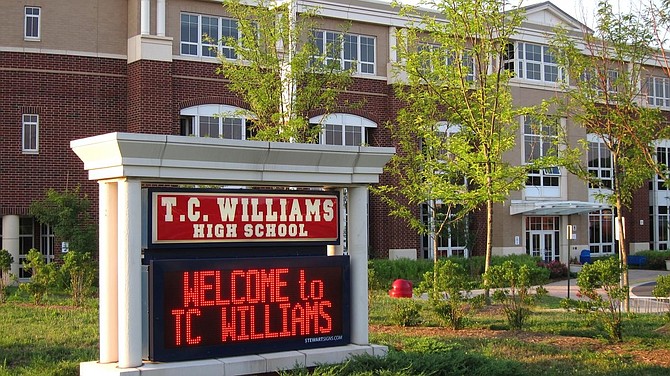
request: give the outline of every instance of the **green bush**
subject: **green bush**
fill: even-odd
[[[32,296],[34,303],[39,305],[51,286],[56,277],[57,271],[53,263],[46,264],[43,256],[38,250],[33,248],[29,252],[23,264],[24,270],[30,270],[31,277],[30,282],[20,284],[20,289]]]
[[[636,252],[636,255],[645,256],[647,261],[645,268],[655,270],[665,270],[666,268],[665,260],[670,259],[670,250],[662,251],[648,250]]]
[[[415,286],[422,280],[425,273],[433,270],[433,261],[425,259],[416,260],[404,259],[391,260],[385,259],[375,259],[369,261],[369,268],[374,270],[373,274],[377,280],[374,282],[375,286],[381,286],[382,289],[389,289],[395,279],[405,279],[411,281]]]
[[[12,276],[10,272],[11,265],[14,261],[12,256],[7,250],[3,249],[0,252],[0,303],[5,302],[8,295],[8,290],[9,286],[12,282]]]
[[[629,288],[620,286],[620,278],[622,270],[618,260],[614,258],[601,259],[584,265],[577,278],[577,283],[580,295],[589,299],[588,301],[576,301],[568,299],[564,300],[563,304],[565,308],[574,308],[580,313],[589,314],[596,323],[602,327],[611,342],[621,342],[623,338],[623,304]],[[600,294],[599,289],[604,290],[605,296]]]
[[[87,293],[89,293],[95,276],[95,263],[89,252],[85,252],[69,251],[63,258],[64,263],[60,271],[69,282],[68,286],[73,302],[74,306],[81,306]]]
[[[410,298],[396,298],[394,301],[391,313],[389,319],[395,325],[404,327],[415,326],[419,325],[421,322],[420,313],[421,307],[419,303]]]
[[[657,298],[670,298],[670,275],[664,275],[658,277],[656,281],[656,285],[652,291],[652,294]],[[670,323],[670,309],[669,307],[665,314],[665,318],[666,322]]]
[[[490,268],[487,274],[488,287],[497,289],[493,292],[493,300],[502,304],[510,328],[516,330],[522,330],[531,312],[530,307],[536,304],[537,300],[548,293],[541,285],[547,283],[549,270],[541,267],[518,263],[512,260],[508,260],[501,265],[495,265]],[[540,285],[536,288],[534,294],[531,288],[534,285]]]

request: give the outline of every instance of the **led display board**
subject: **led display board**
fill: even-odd
[[[339,243],[339,197],[337,192],[291,191],[256,191],[240,190],[230,191],[167,189],[149,189],[149,241],[146,245],[147,249],[183,245],[196,246],[220,246],[227,243],[241,243],[248,244],[276,242],[335,244]]]
[[[150,266],[150,361],[178,361],[344,345],[349,343],[350,293],[348,256],[313,256],[309,257],[271,257],[238,259],[152,260]]]

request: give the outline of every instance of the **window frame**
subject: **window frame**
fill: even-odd
[[[239,41],[242,37],[238,22],[237,20],[229,17],[218,16],[185,12],[180,12],[180,26],[179,49],[179,56],[206,58],[211,58],[215,59],[220,55],[229,60],[236,60],[238,56],[235,50],[235,46],[223,45],[224,26],[224,22],[234,23],[237,26],[229,28],[237,31],[237,36],[231,36]],[[183,32],[184,16],[191,17],[197,17],[197,42],[190,40],[184,40],[185,36]],[[207,33],[203,33],[203,17],[210,19],[216,19],[217,34],[215,40],[208,44],[204,37]],[[196,47],[196,54],[184,52],[184,46]],[[211,48],[216,48],[216,53],[213,55],[207,54],[215,52]],[[189,25],[194,23],[189,18]],[[231,37],[227,34],[226,38]],[[204,51],[209,51],[205,54]]]
[[[550,46],[536,43],[517,41],[509,44],[506,53],[506,57],[503,61],[503,66],[505,70],[510,70],[514,73],[514,77],[525,81],[546,83],[547,84],[555,84],[563,81],[565,77],[565,73],[559,66],[550,51]],[[528,77],[529,68],[530,64],[537,65],[537,71],[533,69],[540,78]],[[555,80],[546,79],[548,74],[555,75]],[[548,68],[555,69],[555,72],[550,72]],[[532,53],[533,56],[528,57],[528,53]],[[535,55],[540,59],[532,59]],[[508,49],[511,44],[512,50]],[[540,51],[533,51],[538,48]],[[530,52],[529,48],[533,48]]]
[[[349,69],[355,62],[356,66],[355,73],[363,75],[376,75],[377,67],[377,37],[369,35],[339,32],[328,30],[314,29],[312,32],[312,41],[320,55],[312,57],[315,62],[324,57],[326,64],[330,64],[333,61],[339,61],[341,70]],[[354,52],[347,46],[353,43],[351,41],[355,39],[356,48]],[[367,40],[365,51],[364,50],[362,40]],[[339,41],[339,46],[333,46],[334,42]],[[367,56],[367,60],[362,59],[363,55]],[[372,57],[369,53],[370,48],[372,49]]]
[[[651,106],[665,108],[670,108],[670,78],[664,77],[660,77],[652,76],[647,79],[647,103]],[[656,93],[659,87],[664,93]]]
[[[332,113],[334,114],[322,115],[310,118],[309,123],[322,126],[319,138],[319,144],[326,145],[351,146],[359,146],[366,145],[368,137],[367,133],[368,129],[377,128],[377,124],[369,119],[356,115],[341,113]],[[328,138],[327,136],[328,126],[340,126],[341,143],[337,144],[333,143],[327,143]],[[360,130],[361,139],[359,145],[351,145],[347,144],[347,128],[352,129]]]
[[[546,152],[557,147],[551,140],[559,138],[557,134],[547,134],[534,132],[534,127],[538,127],[550,129],[540,124],[533,124],[533,120],[531,116],[523,116],[521,128],[523,132],[523,163],[528,164],[532,162],[532,160],[546,156]],[[528,172],[526,187],[560,187],[561,169],[558,167],[549,167]],[[528,145],[533,144],[533,150],[529,150]],[[537,146],[537,154],[534,150]],[[530,129],[531,133],[526,131]]]
[[[41,7],[37,6],[24,6],[24,40],[29,41],[41,41],[41,18],[42,16]],[[33,11],[37,10],[37,14],[29,14],[29,10]],[[32,35],[33,29],[36,29],[36,35]],[[29,27],[29,22],[31,27]]]
[[[614,172],[614,168],[611,154],[600,137],[590,133],[587,137],[588,146],[587,159],[587,172],[591,174],[602,182],[610,182],[607,184],[601,184],[601,186],[596,186],[592,183],[588,182],[588,189],[601,189],[611,190],[613,186]],[[606,157],[609,161],[609,167],[603,165],[603,161]],[[592,160],[597,161],[597,165],[592,165]],[[597,156],[591,154],[596,150],[598,154]]]
[[[29,113],[31,114],[22,114],[22,135],[21,139],[22,151],[25,154],[39,154],[39,114]],[[27,133],[31,133],[30,141],[26,139]],[[28,128],[30,128],[30,132],[27,132]],[[29,116],[31,119],[26,120]],[[34,117],[34,120],[31,118]]]
[[[201,137],[218,138],[241,140],[246,140],[248,137],[248,123],[250,119],[243,114],[247,111],[241,108],[227,105],[211,104],[207,104],[183,108],[180,112],[181,119],[191,119],[186,129],[183,124],[180,133],[185,136]],[[206,136],[201,136],[202,118],[206,118],[207,121],[216,121],[218,136],[214,137],[210,135]],[[235,138],[223,137],[231,131],[233,135],[239,134],[241,138]],[[235,132],[234,126],[240,126],[238,132]],[[240,124],[234,124],[239,120]],[[211,123],[210,126],[215,124]]]

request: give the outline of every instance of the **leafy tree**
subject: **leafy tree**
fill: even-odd
[[[493,300],[502,304],[510,328],[516,330],[521,330],[532,312],[531,307],[536,304],[537,300],[541,297],[547,294],[547,290],[541,286],[548,281],[549,270],[539,267],[531,267],[526,264],[522,264],[509,260],[500,265],[493,265],[486,274],[486,283],[492,288],[496,288],[493,294]]]
[[[403,103],[391,131],[397,145],[397,152],[386,169],[400,183],[380,186],[375,190],[391,208],[391,214],[405,219],[422,234],[431,234],[434,250],[444,229],[461,221],[473,211],[486,208],[486,229],[485,270],[489,270],[493,238],[494,204],[506,201],[511,191],[524,187],[528,171],[549,163],[548,159],[538,159],[527,165],[512,165],[505,160],[504,155],[515,148],[520,116],[535,113],[536,109],[514,106],[509,83],[510,73],[503,65],[507,46],[523,18],[518,9],[508,9],[507,2],[495,0],[442,0],[420,2],[440,12],[439,18],[417,12],[416,8],[406,7],[400,13],[420,19],[398,32],[395,94]],[[423,223],[416,213],[416,207],[425,203],[433,215],[428,224]]]
[[[89,212],[90,206],[90,202],[86,196],[81,194],[78,188],[72,191],[68,190],[60,192],[53,189],[49,189],[42,200],[36,200],[30,205],[29,212],[40,222],[52,226],[55,236],[59,239],[63,241],[69,242],[70,249],[84,252],[97,250],[97,237],[95,227],[91,221]]]
[[[343,69],[340,59],[327,59],[325,55],[338,56],[342,37],[334,43],[324,43],[323,52],[317,49],[312,32],[317,11],[309,10],[297,15],[294,2],[259,0],[254,7],[241,0],[224,0],[223,5],[228,13],[236,19],[241,36],[222,39],[223,44],[232,47],[217,55],[221,64],[217,72],[230,81],[228,87],[242,98],[249,106],[249,112],[242,114],[251,119],[250,130],[255,139],[271,141],[298,142],[314,142],[322,128],[310,126],[308,121],[311,112],[319,111],[324,115],[330,113],[339,106],[338,95],[348,87],[352,79],[350,69]]]
[[[552,42],[558,65],[566,71],[570,80],[563,83],[564,95],[559,97],[560,112],[590,133],[596,135],[610,152],[613,169],[612,184],[602,191],[599,198],[616,209],[616,223],[623,224],[623,210],[630,207],[633,193],[653,177],[654,171],[661,171],[654,158],[655,150],[654,140],[661,138],[661,115],[658,109],[639,104],[643,94],[644,67],[651,55],[652,36],[647,25],[638,17],[632,14],[615,14],[608,1],[600,1],[597,9],[595,30],[580,36],[579,43],[576,36],[568,34],[566,30],[559,30]],[[622,265],[622,279],[624,286],[628,286],[627,258],[628,250],[624,226],[618,227],[619,253]],[[583,165],[573,165],[569,170],[598,187],[601,182],[589,174]],[[626,308],[630,304],[626,297]]]
[[[1,249],[0,252],[0,303],[5,302],[7,295],[7,288],[11,281],[12,276],[10,272],[11,265],[14,261],[12,255],[5,249]]]
[[[609,258],[585,264],[577,278],[577,283],[580,295],[589,299],[585,301],[576,301],[568,299],[563,300],[562,305],[567,308],[575,308],[577,312],[591,315],[596,322],[603,327],[611,341],[618,342],[623,341],[623,306],[628,293],[628,287],[620,285],[621,266],[616,259]]]

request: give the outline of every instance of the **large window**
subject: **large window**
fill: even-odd
[[[446,53],[440,45],[429,43],[420,43],[418,49],[419,57],[422,59],[421,66],[426,72],[431,72],[435,70],[434,61],[442,62],[448,66],[454,66],[457,60],[453,54]],[[465,81],[474,81],[475,77],[475,70],[474,59],[469,52],[466,51],[460,60],[465,74]]]
[[[239,108],[230,106],[211,104],[191,107],[181,110],[180,117],[181,135],[189,136],[219,138],[234,139],[242,140],[248,138],[248,121],[242,114],[243,110]]]
[[[553,155],[557,155],[557,147],[556,143],[557,137],[556,129],[557,125],[553,124],[542,124],[529,116],[525,116],[523,125],[524,135],[524,163],[530,163],[539,158]],[[558,187],[560,180],[560,169],[557,167],[539,169],[530,171],[527,177],[526,186],[545,187]]]
[[[613,253],[615,248],[614,241],[614,217],[611,209],[605,209],[598,211],[589,213],[589,249],[592,254],[609,254]]]
[[[30,270],[24,270],[23,265],[30,250],[35,247],[34,244],[34,222],[32,217],[21,217],[19,220],[19,260],[15,260],[19,265],[19,278],[29,278],[31,275]]]
[[[467,217],[444,226],[437,239],[437,253],[438,257],[469,257],[467,246],[468,240],[468,224]],[[437,209],[433,209],[427,204],[421,204],[421,210],[422,222],[429,227],[432,215],[432,210],[437,210],[436,216],[438,217],[438,220],[442,220],[446,214],[446,207],[438,204],[434,205]],[[434,245],[430,236],[426,234],[422,236],[422,249],[424,258],[432,258],[434,254]]]
[[[613,185],[613,168],[611,154],[610,150],[605,145],[599,137],[589,135],[588,164],[588,173],[597,181],[593,182],[589,182],[589,188],[597,188],[612,189]]]
[[[30,153],[38,153],[39,120],[39,116],[35,114],[24,114],[22,117],[22,148],[23,152]]]
[[[339,63],[341,69],[347,70],[352,68],[356,73],[369,74],[375,74],[376,47],[375,49],[376,37],[351,34],[345,34],[336,32],[319,30],[314,30],[312,33],[313,39],[320,56],[325,58],[325,64]]]
[[[26,6],[24,9],[25,10],[24,31],[24,36],[25,40],[40,40],[40,36],[41,30],[40,26],[41,8],[39,7]]]
[[[320,124],[322,128],[320,139],[320,144],[333,145],[356,146],[361,146],[367,144],[367,134],[366,130],[370,128],[376,128],[377,124],[368,119],[355,115],[338,113],[322,116],[318,116],[310,119],[310,124]]]
[[[504,68],[513,72],[516,77],[528,80],[547,82],[557,82],[563,79],[563,75],[562,71],[558,66],[548,46],[529,43],[518,42],[507,44],[505,58],[503,62]]]
[[[218,52],[229,59],[233,59],[237,58],[234,46],[224,43],[232,39],[237,40],[240,36],[237,21],[229,18],[201,15],[195,14],[181,13],[181,23],[180,50],[182,55],[209,57],[216,57]]]
[[[670,79],[666,78],[656,77],[650,77],[647,82],[647,92],[648,104],[653,106],[666,107],[670,107]]]

